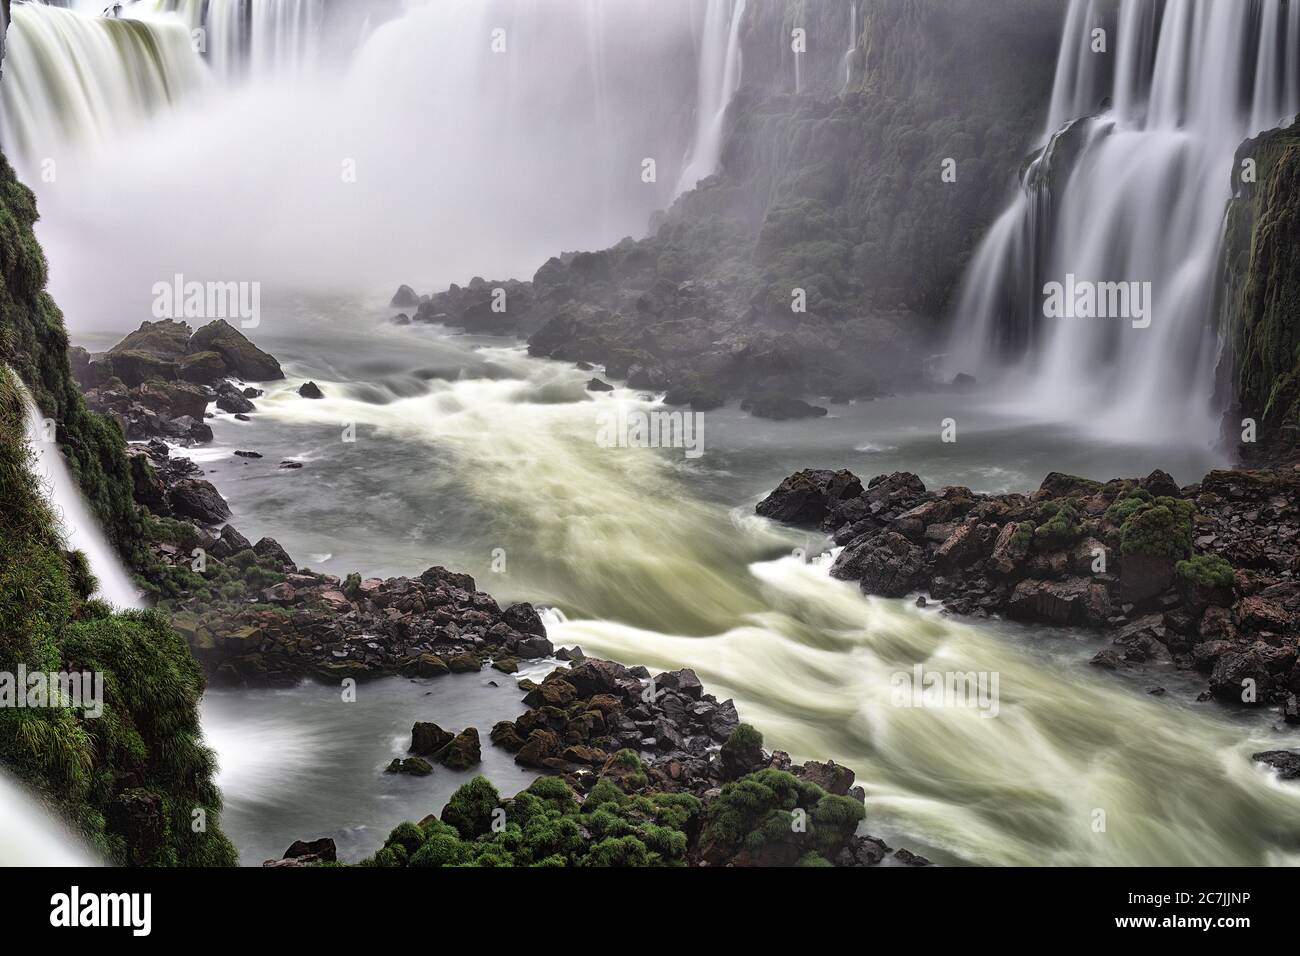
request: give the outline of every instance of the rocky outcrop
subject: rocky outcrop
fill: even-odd
[[[1059,45],[1060,7],[1054,0],[992,0],[961,12],[944,0],[886,0],[862,5],[856,49],[845,70],[849,12],[845,4],[750,3],[741,32],[746,64],[743,82],[727,112],[720,169],[655,219],[649,235],[602,250],[561,254],[544,263],[529,280],[476,278],[420,301],[409,288],[396,301],[416,310],[412,320],[528,337],[531,355],[604,366],[605,378],[625,380],[630,387],[667,393],[673,403],[704,411],[738,397],[757,415],[782,419],[825,416],[825,407],[806,396],[873,397],[918,380],[936,320],[942,317],[971,251],[999,210],[1038,129]],[[800,90],[789,37],[795,27],[807,31],[807,52],[799,55]],[[946,160],[955,162],[956,182],[943,181]],[[989,44],[1005,53],[990,65]]]
[[[169,319],[144,323],[106,353],[96,356],[79,349],[72,349],[72,368],[89,407],[116,420],[127,440],[138,441],[160,437],[188,445],[212,441],[211,428],[204,422],[209,404],[215,401],[218,411],[244,415],[256,410],[247,389],[234,386],[226,377],[257,381],[283,378],[278,362],[223,320],[214,321],[193,333],[186,323]]]
[[[929,492],[915,475],[895,472],[864,483],[849,471],[807,470],[790,476],[756,507],[761,516],[822,531],[843,547],[830,569],[834,577],[858,582],[864,592],[898,599],[914,592],[943,601],[946,612],[976,616],[1002,615],[1031,623],[1098,629],[1112,634],[1113,649],[1100,651],[1092,663],[1110,669],[1163,663],[1206,674],[1210,698],[1253,706],[1276,704],[1288,721],[1300,722],[1294,699],[1300,688],[1300,586],[1294,542],[1300,538],[1300,471],[1215,471],[1198,484],[1180,489],[1167,473],[1103,483],[1052,473],[1034,494],[983,495],[958,486]]]

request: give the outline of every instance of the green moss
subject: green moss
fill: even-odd
[[[1233,567],[1226,559],[1214,554],[1196,555],[1188,560],[1179,561],[1175,568],[1176,575],[1180,580],[1189,585],[1209,590],[1218,589],[1229,589],[1233,586],[1235,574]]]
[[[1110,507],[1106,514],[1108,520],[1119,523],[1121,553],[1125,555],[1139,555],[1177,560],[1187,557],[1191,552],[1196,507],[1192,502],[1168,497],[1151,498],[1146,492],[1122,498]]]
[[[1034,519],[1033,546],[1041,552],[1057,551],[1067,547],[1082,536],[1083,529],[1079,519],[1079,504],[1074,498],[1059,501],[1045,502],[1036,509]]]
[[[489,832],[501,801],[498,791],[485,777],[477,775],[468,783],[461,786],[452,796],[442,815],[443,821],[454,827],[463,839],[472,840]]]

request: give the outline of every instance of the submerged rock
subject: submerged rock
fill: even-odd
[[[302,397],[309,399],[323,399],[324,396],[320,388],[312,381],[308,381],[298,388],[298,394]]]

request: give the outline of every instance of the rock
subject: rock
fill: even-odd
[[[512,657],[501,657],[493,660],[491,667],[503,673],[510,674],[518,673],[518,665],[516,659]]]
[[[1029,523],[1008,522],[1001,529],[995,541],[990,560],[994,570],[1005,577],[1012,577],[1018,573],[1027,557],[1032,537],[1033,526]],[[1026,527],[1030,534],[1019,533],[1022,527]]]
[[[1254,649],[1242,652],[1234,651],[1221,655],[1213,666],[1209,684],[1211,694],[1217,699],[1226,703],[1243,703],[1253,705],[1260,703],[1265,699],[1272,683],[1267,661]]]
[[[298,394],[302,397],[315,400],[323,399],[324,395],[318,386],[312,381],[308,381],[298,388]]]
[[[790,476],[756,506],[756,514],[772,520],[804,527],[820,527],[824,519],[841,502],[860,497],[864,490],[860,480],[850,471],[804,470]]]
[[[427,776],[433,773],[433,766],[426,760],[420,757],[410,757],[405,759],[394,758],[386,769],[387,773],[398,773],[419,776]]]
[[[847,795],[855,780],[855,774],[851,769],[838,765],[833,760],[823,763],[809,760],[801,767],[795,767],[795,774],[819,786],[828,793],[842,796]]]
[[[432,757],[454,740],[454,735],[432,722],[416,722],[412,729],[412,741],[409,752],[418,756]]]
[[[252,344],[244,335],[223,319],[217,319],[200,328],[189,341],[187,353],[214,351],[221,355],[229,372],[246,381],[278,380],[284,377],[278,361]]]
[[[263,537],[253,547],[254,552],[260,557],[270,559],[280,568],[292,572],[298,570],[289,554],[273,538]]]
[[[523,747],[524,741],[517,732],[514,722],[510,721],[499,721],[493,728],[490,734],[490,739],[494,745],[500,746],[510,752],[517,752]]]
[[[800,399],[776,395],[763,395],[742,401],[741,408],[755,417],[778,421],[793,420],[820,417],[828,415],[828,409],[810,404]]]
[[[402,284],[398,289],[390,301],[390,307],[399,309],[416,308],[421,304],[419,296],[410,286]]]
[[[282,859],[287,860],[301,860],[311,856],[316,862],[336,862],[337,856],[335,841],[330,838],[322,838],[311,841],[296,840],[285,852]]]
[[[218,409],[233,414],[239,413],[244,414],[257,410],[255,405],[243,395],[242,391],[230,383],[223,381],[216,388],[216,404]]]
[[[240,450],[236,450],[234,453],[235,456],[247,459],[261,459],[263,455],[254,451]]]
[[[160,359],[148,354],[132,350],[108,354],[102,361],[94,364],[105,366],[105,371],[97,374],[118,379],[127,387],[135,388],[149,381],[174,381],[178,370],[175,362]]]
[[[175,362],[187,353],[192,331],[186,323],[170,318],[154,322],[144,321],[137,330],[131,333],[109,350],[109,356],[130,352],[142,354],[164,362]]]
[[[229,517],[231,513],[229,506],[211,483],[202,479],[184,479],[173,485],[168,494],[168,503],[172,512],[178,516],[190,518],[209,524],[217,524]]]
[[[659,691],[671,691],[682,694],[694,700],[699,700],[703,693],[703,686],[694,671],[690,669],[682,669],[678,671],[662,673],[654,678],[654,686]]]
[[[1175,562],[1171,559],[1160,556],[1140,554],[1127,554],[1120,559],[1120,592],[1123,601],[1137,603],[1151,598],[1167,590],[1174,583]]]
[[[213,385],[221,380],[228,372],[225,361],[219,352],[208,350],[181,356],[177,362],[177,375],[182,381],[203,385]]]
[[[1279,779],[1286,781],[1293,780],[1300,780],[1300,752],[1277,750],[1254,753],[1252,759],[1264,763],[1278,771]]]
[[[435,759],[451,770],[463,771],[481,762],[481,748],[477,728],[469,727],[456,736],[436,755]]]
[[[845,580],[858,580],[864,593],[896,598],[902,597],[911,591],[917,578],[925,564],[925,552],[900,534],[889,532],[881,535],[864,536],[847,545],[831,567],[831,576]]]
[[[1028,579],[1020,582],[1012,592],[1007,608],[1009,616],[1022,620],[1039,621],[1059,626],[1090,623],[1096,625],[1104,622],[1109,615],[1110,603],[1104,586],[1087,578],[1072,578],[1062,581]]]
[[[559,740],[552,731],[539,728],[531,731],[516,755],[515,762],[523,766],[541,769],[546,768],[545,760],[557,757],[560,752]]]
[[[284,460],[279,463],[278,468],[282,470],[295,470],[300,469],[304,466],[301,462],[290,460]]]
[[[184,382],[173,382],[151,381],[141,385],[135,393],[136,400],[142,405],[151,410],[174,418],[187,417],[198,420],[203,418],[210,396],[208,391],[204,387]]]
[[[506,608],[502,615],[502,619],[514,630],[524,634],[545,637],[547,632],[540,616],[532,605],[528,603],[517,603]],[[469,589],[473,589],[472,582]],[[549,649],[546,654],[552,653]]]
[[[404,668],[408,673],[412,673],[416,676],[425,678],[441,676],[450,672],[448,665],[442,658],[437,655],[429,653],[421,655],[412,661]]]
[[[447,660],[447,665],[452,673],[469,673],[481,671],[482,664],[481,660],[473,654],[469,653],[465,653],[454,656]]]
[[[586,384],[586,390],[596,392],[610,392],[614,390],[614,386],[608,384],[597,378],[593,378]]]
[[[1156,469],[1140,482],[1140,486],[1155,497],[1166,497],[1181,498],[1181,489],[1171,476],[1162,470]]]
[[[1099,652],[1090,660],[1090,664],[1108,670],[1119,670],[1127,665],[1123,658],[1113,650],[1104,650]]]

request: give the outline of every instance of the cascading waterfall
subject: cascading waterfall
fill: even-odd
[[[180,99],[204,87],[206,73],[192,49],[188,32],[180,23],[147,23],[134,20],[91,17],[72,10],[31,3],[13,5],[4,73],[0,89],[0,138],[10,159],[21,165],[57,160],[72,143],[101,148],[115,142],[156,113],[173,107]]]
[[[66,826],[6,774],[0,770],[0,866],[93,866],[98,864]]]
[[[858,30],[857,21],[857,1],[850,2],[850,45],[844,56],[845,78],[842,90],[847,91],[852,81],[854,55],[857,51]]]
[[[133,584],[87,508],[56,444],[52,439],[52,423],[44,419],[31,398],[24,393],[27,416],[27,442],[34,455],[33,471],[60,525],[68,548],[83,551],[99,584],[98,596],[120,608],[140,608],[144,606],[139,591]]]
[[[220,77],[263,76],[276,71],[298,72],[314,64],[324,17],[324,0],[142,0],[127,11],[132,16],[171,14],[178,16],[192,30],[202,30],[202,51],[215,71]]]
[[[725,114],[741,78],[742,60],[739,42],[740,26],[746,9],[746,0],[709,0],[705,18],[700,59],[696,123],[690,159],[680,178],[677,190],[679,194],[695,187],[701,179],[716,172],[722,145]]]
[[[1214,311],[1224,208],[1230,197],[1234,150],[1248,137],[1291,120],[1300,106],[1300,4],[1290,0],[1170,0],[1162,6],[1143,0],[1123,0],[1112,24],[1099,0],[1072,0],[1066,19],[1044,148],[1026,170],[1019,193],[978,249],[962,289],[947,371],[1029,380],[1017,393],[1017,403],[1038,415],[1084,423],[1113,438],[1149,441],[1177,437],[1209,442],[1218,430],[1212,375],[1219,351]],[[1150,283],[1149,328],[1134,314],[1103,318],[1044,318],[1045,284],[1067,283],[1069,275],[1084,283]],[[1109,53],[1094,52],[1094,44],[1115,33],[1113,69]]]

